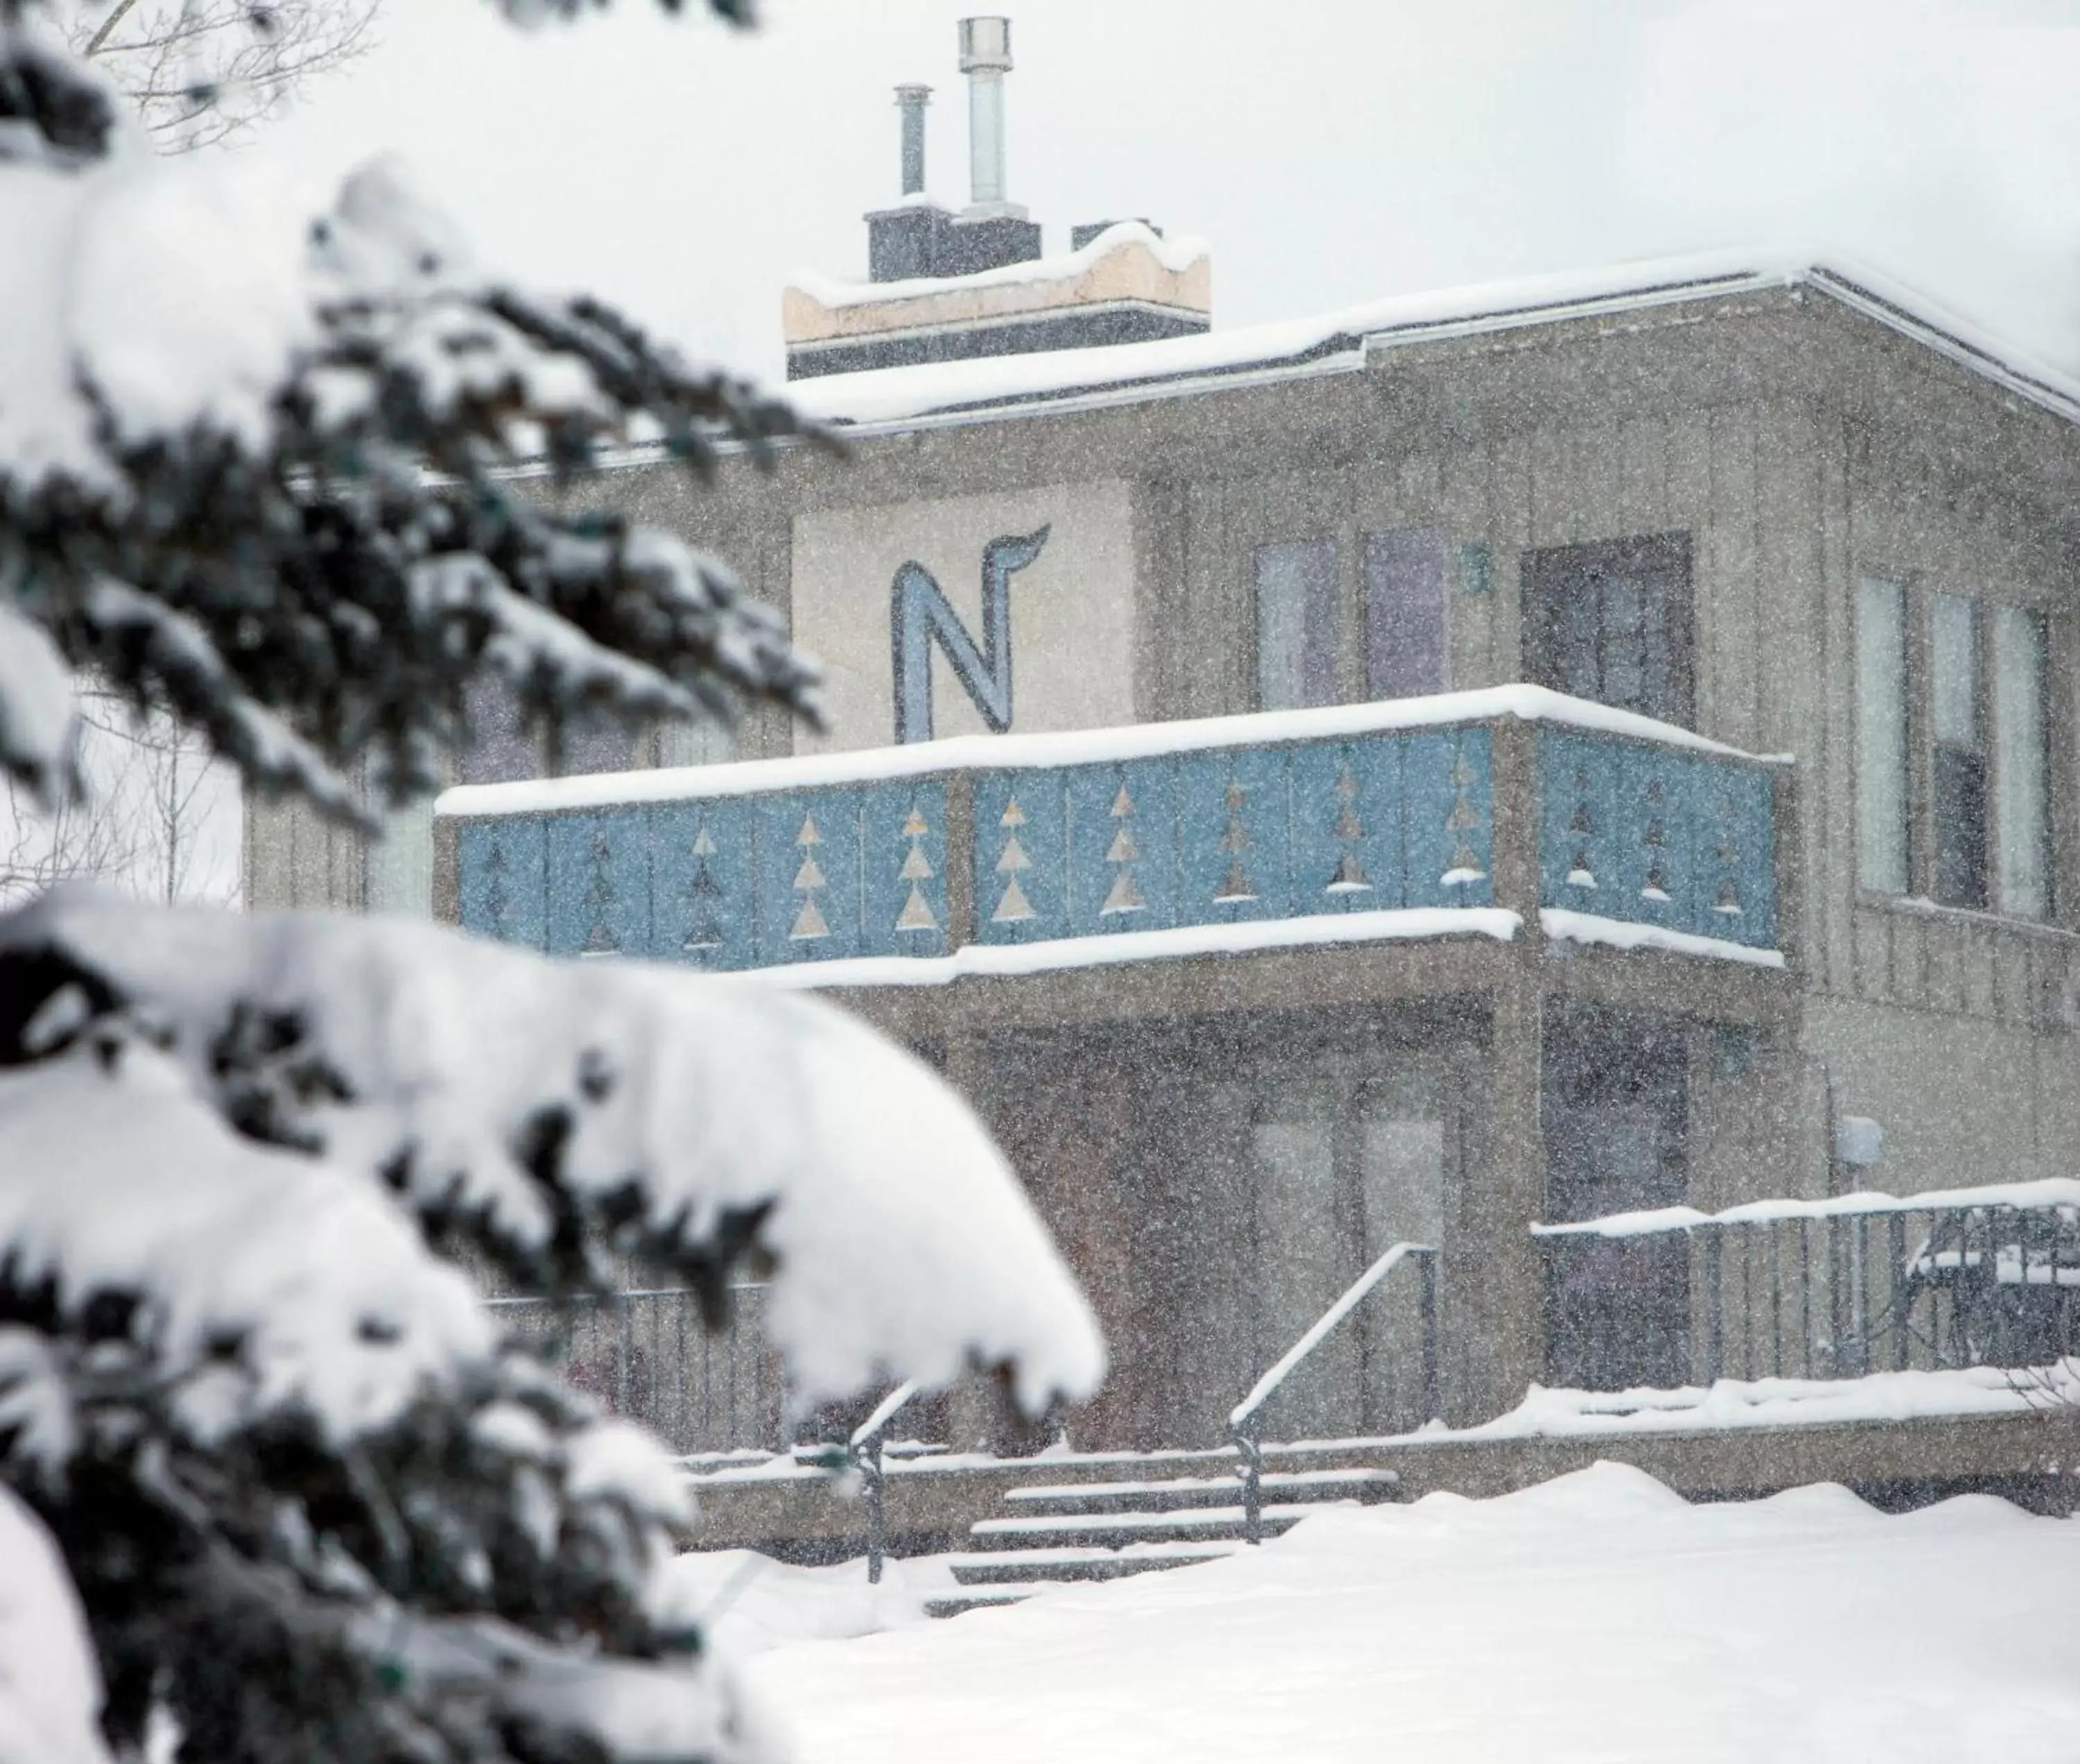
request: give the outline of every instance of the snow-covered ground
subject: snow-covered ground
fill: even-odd
[[[698,1624],[714,1645],[740,1658],[801,1642],[845,1640],[926,1621],[925,1600],[958,1590],[945,1557],[888,1559],[879,1585],[870,1585],[863,1558],[820,1569],[786,1564],[749,1550],[732,1549],[683,1554],[669,1566],[671,1602],[678,1617]]]
[[[1658,1764],[2073,1764],[2080,1758],[2080,1522],[2035,1518],[1988,1497],[1961,1497],[1907,1516],[1882,1516],[1839,1487],[1810,1487],[1759,1502],[1692,1506],[1638,1471],[1607,1464],[1489,1502],[1436,1494],[1411,1506],[1344,1509],[1306,1521],[1284,1539],[1236,1558],[929,1623],[913,1620],[916,1590],[900,1581],[871,1610],[862,1568],[763,1570],[736,1599],[736,1639],[765,1647],[746,1669],[810,1764],[990,1759],[991,1764],[1386,1760],[1402,1764],[1642,1760]],[[689,1586],[723,1587],[743,1557],[683,1564]],[[784,1640],[883,1624],[895,1627],[855,1639]],[[936,1584],[943,1564],[915,1570]]]

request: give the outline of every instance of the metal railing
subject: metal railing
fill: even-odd
[[[1259,1380],[1228,1418],[1230,1434],[1240,1460],[1245,1539],[1252,1544],[1263,1541],[1261,1411],[1290,1376],[1403,1261],[1415,1261],[1420,1272],[1421,1405],[1424,1419],[1433,1418],[1438,1411],[1437,1249],[1427,1245],[1399,1241],[1383,1254]]]
[[[2040,1367],[2080,1351],[2080,1206],[2060,1183],[2033,1186],[2056,1192],[2037,1203],[2016,1187],[1912,1197],[1851,1196],[1818,1203],[1762,1202],[1713,1217],[1675,1212],[1533,1228],[1547,1256],[1550,1382],[1598,1390],[1713,1384],[1723,1378],[1838,1380],[1877,1372]]]
[[[866,1515],[868,1577],[870,1584],[878,1584],[882,1578],[886,1552],[884,1443],[887,1427],[899,1412],[920,1392],[920,1385],[913,1380],[904,1381],[891,1390],[849,1436],[846,1455],[861,1480],[861,1490]]]
[[[686,1288],[655,1288],[561,1301],[529,1297],[500,1297],[484,1301],[510,1334],[544,1352],[565,1379],[619,1415],[640,1422],[681,1453],[718,1452],[749,1447],[770,1451],[785,1449],[786,1390],[782,1367],[765,1342],[763,1325],[767,1295],[763,1284],[747,1283],[732,1288],[730,1322],[714,1334],[704,1328],[696,1296]]]

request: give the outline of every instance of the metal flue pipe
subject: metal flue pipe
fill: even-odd
[[[1013,69],[1009,19],[1004,16],[978,16],[959,21],[959,65],[969,79],[971,202],[975,209],[1000,206],[1006,202],[1005,128],[1004,75]]]
[[[920,194],[925,190],[925,139],[926,113],[933,88],[922,84],[902,84],[895,88],[895,101],[901,112],[901,165],[902,195],[908,197]]]

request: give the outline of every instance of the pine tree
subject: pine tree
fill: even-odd
[[[660,1581],[686,1500],[670,1463],[496,1332],[457,1262],[556,1297],[601,1295],[629,1258],[692,1286],[717,1324],[738,1270],[767,1271],[769,1329],[806,1397],[839,1396],[886,1374],[944,1380],[971,1363],[1006,1367],[1028,1407],[1088,1391],[1102,1365],[1092,1321],[997,1153],[923,1065],[828,1008],[621,960],[560,964],[426,925],[141,905],[68,888],[0,918],[0,1580],[19,1598],[31,1511],[76,1589],[99,1673],[102,1734],[131,1757],[155,1724],[195,1764],[535,1764],[761,1756],[759,1720]],[[505,468],[536,455],[568,479],[607,445],[648,435],[701,476],[725,447],[824,440],[748,384],[689,363],[597,300],[543,300],[472,271],[456,233],[387,172],[360,174],[324,216],[218,216],[185,200],[191,170],[136,154],[120,97],[70,56],[33,0],[0,2],[0,772],[49,800],[72,786],[72,681],[83,676],[195,731],[254,789],[361,821],[363,775],[399,800],[431,788],[476,677],[495,671],[553,741],[571,719],[724,716],[757,699],[816,716],[816,674],[723,564],[615,516],[545,510]],[[0,1734],[49,1734],[48,1757],[98,1756],[92,1734],[57,1733],[0,1674]],[[608,942],[614,883],[602,852],[587,908]],[[580,14],[585,0],[504,0],[514,15]],[[209,346],[179,350],[156,326],[171,312]],[[709,10],[744,23],[748,0],[707,0]]]

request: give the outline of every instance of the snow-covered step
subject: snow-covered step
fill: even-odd
[[[1249,1546],[1230,1539],[1138,1543],[1118,1549],[1095,1549],[1086,1547],[1038,1547],[957,1555],[946,1559],[956,1581],[962,1587],[1040,1582],[1105,1581],[1222,1559]]]
[[[979,1521],[970,1533],[979,1545],[1076,1544],[1088,1548],[1113,1548],[1160,1539],[1239,1539],[1243,1535],[1245,1514],[1240,1506],[1163,1511],[1024,1515]],[[1265,1535],[1280,1535],[1310,1514],[1327,1510],[1333,1502],[1266,1505],[1260,1515]]]
[[[1005,1502],[1016,1512],[1036,1515],[1105,1513],[1238,1506],[1241,1498],[1241,1482],[1232,1476],[1211,1478],[1039,1485],[1007,1490]],[[1297,1472],[1268,1472],[1260,1479],[1265,1501],[1287,1504],[1352,1499],[1372,1502],[1395,1497],[1400,1479],[1394,1471],[1360,1468]]]
[[[962,1615],[971,1610],[1007,1607],[1046,1593],[1070,1590],[1088,1583],[1057,1579],[1034,1581],[996,1585],[978,1585],[957,1592],[927,1598],[923,1606],[928,1617],[945,1618]]]

